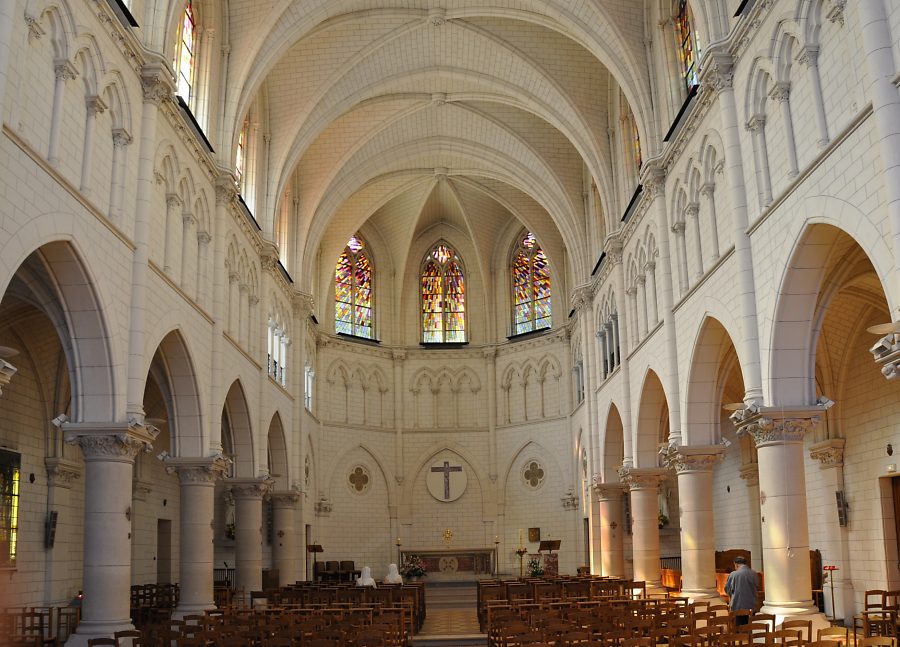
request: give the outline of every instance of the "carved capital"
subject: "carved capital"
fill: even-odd
[[[220,454],[219,455],[203,458],[192,458],[170,457],[165,458],[166,471],[170,474],[176,474],[182,484],[207,484],[212,485],[220,479],[224,478],[228,470],[230,460]]]
[[[88,114],[92,116],[95,116],[104,112],[108,107],[101,97],[94,95],[85,98],[86,107]]]
[[[760,412],[748,416],[736,423],[739,436],[750,434],[758,448],[762,446],[791,443],[801,443],[805,434],[820,423],[824,408],[820,407],[789,411],[773,407],[763,407]]]
[[[832,0],[832,5],[826,15],[826,17],[829,21],[842,27],[843,27],[845,22],[844,13],[846,5],[846,0]]]
[[[396,361],[401,361],[401,362],[405,360],[407,356],[406,350],[396,349],[391,351],[392,360],[393,359]]]
[[[763,114],[755,114],[747,121],[746,128],[750,131],[756,133],[760,132],[765,127],[766,121],[766,116]]]
[[[845,439],[841,438],[833,438],[810,446],[810,457],[819,461],[822,469],[834,468],[843,466]]]
[[[310,295],[299,291],[294,293],[292,306],[295,314],[296,315],[302,318],[308,317],[314,310],[314,298]]]
[[[446,10],[442,8],[433,8],[428,12],[427,20],[429,24],[435,27],[440,27],[446,23]]]
[[[644,268],[647,273],[654,273],[656,268],[656,262],[651,260],[652,261],[648,261],[645,265]]]
[[[645,286],[646,282],[646,276],[643,274],[639,274],[635,279],[636,282],[639,287],[642,288]]]
[[[707,69],[703,79],[703,85],[707,86],[717,94],[733,89],[734,76],[733,61],[729,55],[707,53]]]
[[[703,196],[708,198],[714,195],[715,191],[715,184],[711,182],[703,184],[700,188],[700,194]]]
[[[643,490],[658,490],[659,485],[666,477],[667,470],[659,468],[636,468],[623,466],[619,468],[618,472],[623,483],[627,486],[630,491]]]
[[[181,198],[179,195],[170,193],[166,195],[166,204],[168,208],[173,210],[182,205],[183,203]]]
[[[264,243],[259,253],[261,266],[264,271],[275,271],[280,260],[277,246],[272,243]]]
[[[280,508],[293,508],[300,502],[301,494],[298,489],[290,489],[292,490],[278,491],[272,491],[269,496],[274,506]]]
[[[579,311],[590,307],[592,300],[593,292],[591,286],[583,286],[576,288],[573,294],[572,300],[574,308]]]
[[[819,53],[819,46],[807,45],[799,50],[796,60],[807,68],[816,67]]]
[[[2,395],[2,387],[8,385],[18,369],[12,364],[8,362],[4,359],[0,358],[0,395]]]
[[[64,81],[73,80],[78,77],[77,70],[68,60],[61,59],[54,62],[54,70],[56,81]]]
[[[652,199],[665,196],[665,187],[666,175],[664,170],[660,169],[650,171],[646,172],[642,185],[644,189]]]
[[[65,443],[79,446],[82,450],[86,462],[125,462],[132,463],[139,451],[151,452],[153,442],[159,433],[159,429],[144,422],[133,421],[129,423],[63,423]]]
[[[24,17],[28,30],[28,40],[30,44],[34,40],[41,38],[46,32],[40,22],[39,18],[26,13]]]
[[[719,445],[711,446],[688,446],[674,447],[666,454],[665,461],[667,466],[678,473],[705,472],[711,472],[715,466],[724,458],[724,447]]]
[[[678,236],[683,236],[686,228],[686,225],[684,221],[676,221],[671,228],[674,233]]]
[[[217,205],[230,205],[236,199],[238,192],[233,177],[229,174],[222,174],[217,179],[215,184],[216,202]]]
[[[326,517],[330,515],[333,509],[333,502],[323,495],[319,499],[315,504],[314,508],[315,510],[316,516]]]
[[[82,469],[81,465],[71,460],[58,457],[49,457],[44,459],[48,477],[48,483],[50,487],[58,487],[66,489],[70,489],[74,481],[81,477]]]
[[[618,500],[626,489],[625,483],[605,483],[601,481],[594,481],[592,484],[592,490],[598,502],[613,500]],[[595,474],[595,479],[599,476]]]
[[[781,103],[788,101],[790,96],[791,84],[785,81],[775,83],[769,93],[769,97],[778,102]]]
[[[267,476],[256,478],[245,478],[227,479],[225,482],[229,484],[232,494],[235,499],[257,499],[261,500],[274,484],[274,479]]]
[[[494,360],[497,356],[497,350],[495,347],[483,348],[481,352],[483,358],[487,360]]]
[[[685,210],[685,215],[696,218],[699,214],[699,204],[696,202],[691,202],[686,205]]]
[[[174,88],[172,79],[167,68],[161,63],[146,65],[141,69],[141,83],[143,99],[144,103],[152,104],[158,106],[165,101],[171,100]]]
[[[631,297],[635,296],[637,292],[637,288],[634,286],[629,286],[625,291],[626,294]]]
[[[133,140],[132,136],[124,128],[117,128],[112,131],[113,144],[117,148],[123,148],[131,144]]]

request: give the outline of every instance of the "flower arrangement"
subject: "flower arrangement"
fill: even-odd
[[[529,560],[527,565],[529,573],[533,577],[539,577],[544,575],[544,570],[540,560],[534,557]]]
[[[408,555],[405,558],[399,569],[402,576],[407,577],[419,577],[426,576],[427,573],[424,562],[418,555]]]

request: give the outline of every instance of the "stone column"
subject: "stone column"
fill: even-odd
[[[80,190],[82,194],[86,196],[90,195],[90,182],[93,165],[94,133],[97,115],[105,111],[107,106],[99,96],[90,96],[86,98],[86,114],[83,149],[83,156],[80,183]]]
[[[798,62],[806,66],[809,71],[809,77],[812,89],[812,99],[814,103],[814,110],[819,136],[818,145],[820,149],[825,148],[830,141],[820,75],[817,62],[819,50],[818,46],[806,45],[801,51],[797,58]]]
[[[649,284],[647,298],[649,307],[648,314],[649,325],[654,328],[659,321],[659,309],[658,294],[656,278],[656,265],[655,261],[649,261],[644,268]]]
[[[622,483],[610,483],[594,482],[593,488],[598,506],[598,533],[600,537],[601,553],[601,568],[600,575],[614,577],[625,577],[623,537],[625,533],[623,511],[623,494],[625,487]]]
[[[631,498],[634,576],[637,581],[646,581],[647,592],[663,592],[660,569],[659,506],[658,498],[659,486],[666,476],[666,470],[659,468],[622,468],[620,472],[620,476],[629,489]]]
[[[755,442],[758,455],[763,552],[765,564],[765,601],[761,612],[777,615],[779,625],[782,619],[798,616],[810,619],[817,625],[827,622],[816,607],[812,599],[809,559],[809,545],[803,439],[805,433],[818,425],[825,410],[821,406],[793,408],[763,407],[757,412],[748,410],[741,416],[737,416],[738,435],[749,434]]]
[[[765,130],[767,118],[765,114],[754,114],[747,123],[746,127],[751,133],[757,166],[757,174],[758,190],[760,197],[760,210],[768,207],[772,202],[773,198],[771,176],[769,166],[769,158]]]
[[[69,423],[64,425],[66,443],[79,445],[85,458],[83,600],[82,619],[76,631],[67,642],[68,646],[85,647],[91,638],[110,637],[117,631],[133,629],[130,617],[132,486],[134,460],[139,451],[149,451],[159,430],[151,426],[122,423]]]
[[[682,594],[689,596],[691,600],[710,599],[715,603],[723,603],[716,589],[715,558],[716,545],[713,512],[713,467],[723,457],[724,447],[717,446],[682,446],[668,456],[668,464],[676,471],[678,480],[681,533],[681,554],[683,587]]]
[[[641,273],[636,279],[638,294],[639,324],[640,328],[641,338],[646,337],[649,331],[648,316],[646,281],[646,276]]]
[[[280,587],[293,584],[301,579],[297,547],[296,524],[296,513],[300,498],[300,492],[296,490],[272,492],[270,496],[273,504],[273,526],[274,534],[272,546],[273,567],[278,570]]]
[[[175,612],[176,619],[186,615],[201,614],[206,610],[215,608],[213,588],[214,570],[214,524],[213,519],[215,482],[224,476],[227,470],[226,460],[220,456],[204,458],[177,458],[171,457],[166,460],[167,473],[178,475],[180,482],[179,582],[180,590],[179,604]]]
[[[672,225],[671,229],[675,235],[676,245],[675,243],[678,266],[679,293],[681,297],[688,291],[689,281],[685,235],[686,226],[684,220],[679,220]]]
[[[690,218],[697,258],[695,279],[699,281],[705,272],[704,268],[702,248],[702,240],[699,219],[699,204],[695,202],[691,202],[686,207],[685,212],[686,216]]]
[[[712,252],[709,261],[713,264],[719,260],[720,254],[717,226],[717,216],[715,200],[715,183],[709,182],[702,185],[700,189],[700,194],[706,199],[707,209],[709,213]]]
[[[845,567],[849,562],[849,546],[839,521],[837,509],[827,501],[824,514],[825,528],[825,541],[821,543],[824,564],[835,565],[839,570],[829,572],[829,578],[833,578],[831,583],[823,582],[826,611],[830,611],[832,618],[852,618],[854,608],[853,599],[853,585]],[[815,444],[810,447],[810,458],[820,461],[820,468],[824,483],[823,491],[830,493],[844,490],[843,462],[845,438],[833,438]],[[834,590],[834,607],[832,610],[830,588],[833,584]]]
[[[71,63],[65,60],[59,60],[54,62],[55,86],[52,107],[48,151],[48,162],[55,167],[60,163],[58,155],[62,114],[66,80],[74,80],[77,76],[77,71]]]
[[[759,480],[758,463],[744,463],[739,470],[740,477],[745,482],[748,492],[749,503],[748,511],[751,529],[751,535],[748,539],[747,546],[751,553],[752,559],[752,566],[755,570],[764,572],[764,562],[762,553],[761,534],[761,526]]]
[[[627,310],[627,320],[631,323],[628,327],[630,335],[629,342],[629,348],[632,349],[638,345],[641,339],[641,334],[638,326],[637,305],[637,290],[636,286],[631,286],[625,289]]]
[[[109,217],[117,226],[122,227],[124,190],[124,177],[127,166],[125,157],[127,148],[132,143],[132,137],[126,129],[117,128],[112,131],[113,147],[112,163],[110,185],[109,210]]]
[[[199,271],[195,271],[192,276],[190,269],[190,254],[198,250],[197,242],[196,238],[193,234],[196,221],[192,213],[184,213],[182,216],[182,232],[180,270],[180,285],[183,291],[191,296],[189,282],[196,280],[196,276],[199,275]]]
[[[231,490],[235,499],[235,583],[237,588],[241,589],[245,600],[249,601],[250,592],[262,590],[262,499],[273,483],[267,478],[230,479]]]
[[[785,129],[785,135],[789,167],[788,178],[796,178],[799,174],[798,160],[794,130],[789,98],[791,86],[790,82],[776,82],[768,95],[780,106]]]

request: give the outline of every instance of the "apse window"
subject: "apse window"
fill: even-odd
[[[699,84],[699,61],[701,47],[700,40],[694,27],[693,15],[687,0],[676,0],[674,11],[674,21],[676,42],[681,66],[682,75],[685,86],[686,92],[690,93],[691,89]]]
[[[16,565],[19,506],[19,490],[21,459],[21,455],[18,453],[0,449],[0,568],[12,568]]]
[[[513,256],[512,271],[514,309],[514,334],[518,335],[552,327],[552,320],[550,266],[546,255],[531,232],[525,232],[518,240]]]
[[[423,262],[421,276],[422,342],[426,344],[455,343],[466,343],[466,296],[465,275],[462,262],[453,248],[445,242],[441,241],[432,248]]]
[[[336,265],[335,272],[335,333],[373,340],[373,267],[367,247],[362,238],[357,234],[350,238]]]

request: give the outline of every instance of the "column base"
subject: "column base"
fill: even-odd
[[[667,595],[668,593],[667,589],[663,586],[660,580],[655,581],[645,581],[646,591],[647,595]]]
[[[87,647],[89,640],[94,638],[107,637],[112,638],[115,632],[135,629],[130,619],[124,619],[120,621],[102,622],[81,621],[78,626],[75,633],[71,634],[65,643],[65,647]]]
[[[680,597],[688,597],[691,602],[698,601],[708,602],[711,605],[726,604],[716,589],[712,588],[713,589],[683,589],[680,593]]]
[[[807,620],[812,622],[812,635],[815,636],[818,630],[832,625],[826,615],[820,611],[811,600],[793,603],[764,603],[759,613],[767,613],[776,616],[776,628],[782,624],[785,620]]]

